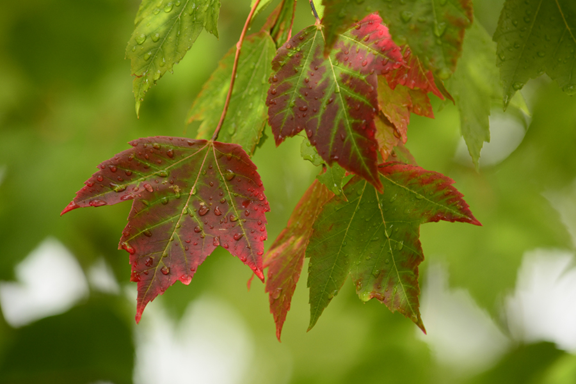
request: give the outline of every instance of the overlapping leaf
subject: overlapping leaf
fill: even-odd
[[[334,163],[330,166],[321,158],[316,150],[305,137],[301,145],[301,155],[303,159],[309,161],[316,166],[322,166],[322,170],[316,177],[316,179],[326,186],[331,191],[335,194],[338,195],[342,193],[342,189],[344,185],[352,176],[346,176],[346,171],[336,163]]]
[[[178,280],[188,285],[198,267],[217,246],[222,246],[252,269],[263,280],[262,267],[263,242],[266,238],[266,223],[265,212],[269,210],[262,183],[254,165],[239,145],[208,141],[166,137],[151,137],[136,140],[130,143],[133,147],[104,162],[63,212],[82,207],[110,205],[129,200],[134,200],[127,225],[123,232],[119,247],[129,252],[132,269],[132,281],[138,282],[138,300],[136,320],[139,320],[146,305]]]
[[[316,179],[305,193],[294,210],[285,229],[279,235],[264,257],[264,267],[268,269],[267,275],[266,290],[269,294],[270,310],[273,315],[276,326],[276,334],[279,341],[284,322],[290,307],[292,297],[302,269],[305,253],[312,231],[312,225],[326,202],[335,195]]]
[[[296,0],[282,0],[281,4],[278,7],[278,13],[272,28],[270,32],[273,38],[276,42],[278,47],[286,42],[290,36],[292,23],[293,22]]]
[[[267,101],[270,123],[278,146],[286,137],[297,135],[303,129],[322,158],[329,164],[337,163],[347,170],[362,176],[379,188],[381,184],[377,174],[377,144],[374,138],[375,131],[374,117],[377,112],[377,86],[376,73],[384,74],[402,65],[402,57],[398,47],[391,40],[387,30],[377,15],[373,14],[364,19],[351,30],[341,35],[329,57],[323,58],[324,44],[320,27],[312,26],[302,31],[279,49],[273,63],[273,74]]]
[[[494,37],[497,43],[498,63],[505,93],[504,100],[506,106],[514,93],[522,88],[527,81],[540,75],[545,72],[567,93],[571,95],[576,94],[576,3],[572,0],[507,0],[504,5]]]
[[[406,0],[398,1],[376,0],[363,0],[360,5],[357,0],[322,0],[325,6],[324,23],[326,27],[327,51],[331,48],[337,39],[337,34],[345,30],[356,20],[360,20],[370,13],[377,11],[389,28],[393,38],[400,45],[408,44],[416,56],[421,59],[425,66],[432,69],[442,79],[447,79],[454,70],[459,57],[465,29],[472,23],[472,2],[468,0]]]
[[[309,278],[311,314],[310,329],[314,326],[322,312],[340,289],[349,274],[355,283],[358,296],[365,301],[375,298],[386,304],[391,311],[397,310],[424,330],[419,310],[418,266],[423,259],[419,236],[419,224],[442,220],[454,222],[458,221],[481,225],[471,213],[461,194],[452,186],[453,180],[435,172],[427,171],[419,167],[397,163],[386,163],[378,166],[384,188],[382,194],[358,176],[345,186],[347,201],[338,195],[325,205],[314,225],[314,230],[306,254],[310,259]]]
[[[218,37],[217,24],[220,7],[220,0],[143,0],[135,20],[135,29],[128,43],[125,56],[131,60],[131,69],[134,76],[133,90],[136,102],[136,109],[137,115],[145,94],[153,84],[183,58],[204,28],[211,33]]]
[[[226,117],[219,133],[218,140],[224,142],[240,144],[248,154],[252,155],[262,136],[267,118],[267,113],[265,103],[271,69],[270,63],[274,56],[276,49],[275,45],[268,32],[262,31],[246,38],[241,50],[235,82]],[[220,62],[218,67],[211,76],[194,102],[188,114],[188,123],[197,120],[203,120],[196,138],[201,139],[210,139],[220,119],[230,84],[236,48],[234,45]]]
[[[460,113],[460,123],[462,135],[466,143],[473,162],[477,167],[483,143],[490,141],[489,118],[493,103],[502,103],[503,99],[501,86],[498,80],[498,71],[494,58],[496,54],[496,48],[489,35],[477,21],[467,33],[464,42],[462,56],[457,69],[452,78],[448,80],[447,85],[454,96]],[[521,95],[519,94],[514,96],[512,103],[514,107],[528,113],[527,108]]]

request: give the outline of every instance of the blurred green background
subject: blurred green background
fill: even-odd
[[[451,176],[484,227],[446,223],[427,224],[420,229],[426,261],[421,265],[422,311],[428,335],[422,335],[411,322],[374,301],[362,306],[349,282],[309,334],[306,277],[302,277],[285,324],[282,343],[278,343],[263,286],[255,280],[250,291],[245,288],[251,271],[221,248],[205,261],[189,287],[178,283],[148,306],[139,326],[134,323],[136,285],[131,282],[127,253],[116,249],[131,204],[75,211],[61,218],[59,214],[102,161],[127,148],[128,140],[155,135],[195,137],[195,127],[183,124],[187,110],[223,54],[236,42],[251,2],[223,0],[219,24],[220,40],[204,32],[184,59],[147,94],[138,120],[134,112],[129,62],[122,59],[139,3],[135,0],[32,0],[25,2],[5,2],[0,13],[0,353],[0,383],[404,383],[576,383],[576,278],[573,255],[576,224],[576,99],[567,97],[547,78],[534,79],[523,91],[532,115],[524,118],[504,115],[500,106],[494,106],[491,146],[484,151],[479,173],[474,170],[460,138],[458,111],[454,106],[434,100],[435,120],[413,117],[407,145],[422,167]],[[269,139],[253,158],[261,173],[270,205],[268,247],[282,229],[299,198],[316,175],[316,169],[299,157],[300,138],[291,139],[277,149]],[[476,17],[490,33],[494,32],[503,0],[483,0],[476,3]],[[314,22],[306,1],[299,1],[295,31]],[[26,301],[35,283],[42,293],[40,302]],[[253,32],[262,24],[271,7],[254,21]],[[18,315],[18,310],[31,310],[35,315]],[[66,295],[65,303],[47,308]]]

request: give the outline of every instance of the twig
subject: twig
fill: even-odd
[[[229,89],[223,110],[220,120],[214,133],[211,140],[215,141],[222,126],[226,116],[230,101],[234,85],[238,64],[241,49],[244,38],[249,25],[254,13],[260,2],[260,0],[256,0],[248,16],[241,34],[239,40],[236,45],[237,50],[235,56],[232,72],[231,80]]]
[[[316,24],[320,25],[320,20],[316,10],[314,4],[313,0],[309,0],[310,5],[314,16],[316,19]]]

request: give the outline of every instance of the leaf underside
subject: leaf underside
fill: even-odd
[[[241,145],[248,154],[252,155],[261,138],[266,125],[267,115],[265,103],[268,87],[268,79],[271,74],[271,62],[274,56],[276,47],[268,32],[263,31],[246,37],[240,54],[236,79],[225,119],[218,136],[219,141]],[[202,120],[196,139],[210,139],[220,119],[230,84],[236,48],[234,45],[220,62],[218,67],[211,76],[194,102],[188,114],[188,123],[197,120]]]
[[[200,33],[204,29],[218,37],[217,24],[220,7],[220,0],[180,0],[176,1],[160,0],[142,0],[135,22],[135,27],[126,49],[126,58],[131,59],[131,70],[134,77],[133,88],[136,104],[137,115],[145,94],[153,84],[168,71],[172,70],[174,65],[180,61],[196,40]]]
[[[347,0],[322,0],[325,7],[324,20],[327,43],[326,50],[330,50],[337,39],[337,34],[347,29],[354,22],[363,18],[371,12],[378,12],[388,27],[395,42],[400,45],[408,44],[416,56],[423,62],[426,67],[431,69],[442,79],[447,79],[455,69],[460,52],[465,29],[471,25],[473,16],[471,0],[407,0],[403,1],[365,0],[359,6],[357,1]]]
[[[273,61],[273,74],[267,100],[269,120],[278,146],[286,137],[293,136],[304,130],[322,158],[329,164],[337,163],[345,169],[363,177],[380,189],[381,184],[377,174],[377,143],[374,137],[375,131],[374,118],[377,112],[377,74],[385,74],[402,65],[402,56],[398,48],[392,41],[379,16],[370,15],[348,32],[342,34],[327,59],[323,56],[324,44],[321,30],[314,26],[306,28],[281,47]]]
[[[185,284],[189,284],[198,267],[218,246],[222,246],[252,269],[263,280],[262,266],[263,242],[267,238],[265,213],[269,210],[262,183],[254,165],[240,146],[211,141],[166,137],[149,137],[130,142],[133,147],[100,164],[100,170],[94,174],[62,213],[81,207],[112,205],[127,200],[134,200],[128,220],[118,247],[129,252],[132,269],[131,280],[138,283],[138,292],[136,321],[138,322],[146,305],[178,280]]]
[[[568,95],[576,95],[576,5],[573,0],[507,0],[504,5],[494,37],[497,43],[498,65],[500,69],[500,75],[504,88],[504,101],[506,106],[514,93],[522,88],[529,79],[537,77],[543,73],[547,73]]]
[[[276,239],[264,257],[264,267],[268,268],[267,275],[266,290],[269,294],[270,311],[273,315],[276,326],[276,334],[279,341],[280,339],[282,328],[290,307],[291,300],[302,269],[305,253],[312,231],[312,226],[324,204],[334,196],[319,180],[315,180],[304,194],[295,208],[288,222],[287,226]]]
[[[419,224],[442,220],[454,222],[458,221],[480,225],[470,211],[461,194],[452,186],[453,180],[435,172],[427,171],[419,167],[400,163],[386,163],[378,166],[384,188],[382,194],[360,177],[356,177],[347,184],[344,191],[348,201],[337,195],[325,205],[314,225],[314,230],[306,254],[310,259],[308,283],[310,290],[311,316],[309,330],[313,327],[323,311],[342,286],[348,275],[352,277],[361,300],[366,301],[375,298],[385,304],[393,312],[397,310],[412,321],[424,331],[424,327],[419,310],[418,266],[424,259],[419,239]]]

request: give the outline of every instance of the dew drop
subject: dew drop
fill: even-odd
[[[205,206],[206,205],[201,205],[201,206],[198,211],[199,215],[202,216],[206,215],[209,211],[211,209]]]
[[[170,272],[170,268],[166,266],[165,266],[161,268],[161,271],[164,275],[168,275]]]
[[[236,233],[237,234],[234,234],[233,238],[235,239],[233,240],[239,241],[243,236],[243,234],[241,233]]]

